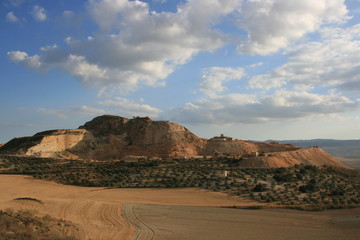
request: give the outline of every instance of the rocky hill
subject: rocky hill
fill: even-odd
[[[184,127],[177,124],[166,121],[153,121],[149,118],[137,118],[129,119],[121,117],[109,115],[104,115],[93,119],[77,129],[65,130],[53,130],[38,133],[31,137],[16,138],[10,141],[0,148],[0,153],[46,157],[63,158],[76,158],[105,160],[108,159],[120,159],[128,155],[143,156],[168,157],[183,156],[192,156],[197,155],[204,147],[206,140],[199,138]]]
[[[16,138],[10,141],[0,148],[0,153],[44,157],[79,159],[94,159],[98,160],[121,159],[127,156],[161,157],[163,158],[205,156],[224,156],[242,159],[244,167],[286,167],[301,163],[318,166],[325,165],[347,167],[319,148],[309,148],[305,149],[289,144],[280,144],[276,142],[269,142],[263,143],[239,140],[221,135],[210,139],[199,138],[183,126],[167,121],[154,121],[146,117],[129,119],[117,116],[105,115],[95,118],[76,129],[47,131],[38,133],[31,137]]]

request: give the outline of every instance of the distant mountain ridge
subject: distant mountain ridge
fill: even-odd
[[[29,137],[16,138],[10,141],[0,148],[0,154],[9,154],[44,157],[79,159],[92,159],[101,160],[122,159],[129,156],[135,157],[152,157],[171,158],[203,156],[211,156],[216,157],[220,156],[238,158],[242,167],[287,167],[297,164],[303,164],[320,166],[325,165],[340,167],[347,167],[320,148],[302,148],[289,144],[281,144],[277,142],[258,142],[239,140],[221,135],[208,139],[200,138],[184,127],[176,123],[165,121],[154,121],[147,117],[130,119],[118,116],[104,115],[95,118],[76,129],[60,129],[41,132]]]

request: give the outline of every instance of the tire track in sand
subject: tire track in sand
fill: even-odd
[[[61,218],[72,222],[76,228],[68,229],[67,234],[71,235],[83,240],[103,240],[122,239],[129,240],[132,232],[133,232],[131,226],[123,217],[121,213],[122,204],[114,202],[100,201],[93,201],[85,200],[81,201],[77,200],[78,201],[65,201],[53,207],[51,213],[60,217]]]
[[[123,210],[124,217],[132,224],[135,226],[136,230],[132,238],[132,240],[151,240],[155,239],[156,234],[155,230],[148,225],[146,224],[142,221],[140,219],[137,215],[134,208],[137,204],[131,204],[129,203],[124,205]]]
[[[89,239],[98,240],[123,239],[129,239],[130,224],[126,222],[123,218],[121,214],[121,204],[112,202],[98,201],[100,202],[88,201],[77,202],[74,213],[78,218],[76,221],[78,225],[87,233],[86,240],[91,240]]]

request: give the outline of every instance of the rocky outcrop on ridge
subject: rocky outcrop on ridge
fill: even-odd
[[[286,167],[301,163],[319,166],[324,165],[346,167],[346,166],[319,148],[302,149],[296,146],[288,144],[280,144],[276,142],[265,143],[239,140],[223,136],[206,139],[200,138],[181,125],[167,121],[154,121],[147,117],[143,118],[138,117],[131,119],[110,115],[103,115],[95,118],[76,129],[46,131],[38,133],[31,137],[16,138],[10,141],[0,148],[0,153],[44,157],[80,159],[92,159],[101,160],[122,159],[127,156],[138,156],[170,158],[175,157],[208,156],[229,156],[242,158],[241,166],[248,167]]]

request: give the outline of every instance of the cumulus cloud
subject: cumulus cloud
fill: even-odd
[[[10,60],[16,63],[19,63],[25,66],[30,69],[37,71],[41,71],[42,69],[42,64],[38,55],[30,56],[25,52],[17,51],[11,51],[13,52],[8,52],[7,54]]]
[[[125,98],[119,97],[114,98],[116,99],[111,99],[99,102],[100,105],[106,107],[113,109],[114,112],[123,116],[150,116],[148,117],[154,118],[158,117],[162,110],[146,104],[140,104]]]
[[[356,100],[352,100],[344,96],[334,93],[325,95],[296,91],[280,90],[271,95],[262,96],[239,94],[232,94],[200,99],[193,103],[188,103],[181,107],[172,109],[170,112],[172,120],[184,123],[219,124],[244,123],[254,123],[267,122],[290,119],[300,119],[308,117],[335,114],[357,109],[360,105],[360,99]]]
[[[42,7],[41,6],[35,5],[33,8],[32,14],[35,20],[36,20],[40,22],[45,21],[47,18],[46,10]]]
[[[343,0],[319,0],[315,1],[311,0],[268,0],[264,1],[250,0],[243,3],[242,7],[239,12],[239,19],[238,26],[247,31],[247,41],[241,42],[238,46],[238,52],[243,53],[258,54],[267,55],[275,52],[282,48],[286,48],[292,43],[303,38],[308,33],[318,30],[322,24],[333,23],[341,23],[349,17],[347,15],[348,11]]]
[[[139,85],[156,86],[164,86],[165,79],[180,66],[188,62],[197,54],[202,51],[212,51],[224,45],[226,40],[222,33],[212,27],[214,23],[234,10],[239,3],[239,0],[230,0],[191,1],[178,6],[178,12],[164,12],[158,13],[150,12],[148,3],[139,1],[117,0],[90,0],[87,9],[93,19],[99,25],[99,32],[93,36],[83,39],[66,38],[68,49],[67,57],[63,59],[64,53],[57,48],[57,52],[61,55],[62,63],[47,62],[48,54],[53,54],[56,49],[41,49],[40,53],[32,57],[40,59],[40,63],[43,68],[60,67],[74,75],[89,87],[103,88],[107,87],[118,88],[124,92],[134,89]],[[37,6],[36,13],[44,13],[43,17],[37,18],[45,20],[46,16],[45,10]],[[65,18],[72,18],[74,13],[67,11],[63,14]],[[31,56],[27,56],[24,60],[18,62],[26,65]]]
[[[245,72],[243,68],[239,67],[240,68],[220,67],[210,67],[212,68],[207,68],[203,70],[202,80],[200,83],[200,90],[204,93],[209,96],[213,96],[226,90],[226,87],[222,85],[224,83],[231,80],[237,80],[242,78],[245,74]]]
[[[12,12],[9,12],[6,16],[6,20],[9,22],[18,22],[20,21],[16,15],[11,11]]]
[[[61,49],[55,45],[41,48],[39,53],[31,56],[22,51],[14,51],[7,53],[10,59],[31,69],[39,71],[46,71],[52,68],[59,68],[66,71],[81,81],[86,87],[102,89],[106,88],[117,89],[122,93],[127,93],[142,85],[155,87],[164,86],[167,78],[182,65],[188,63],[194,56],[204,51],[213,51],[222,47],[227,44],[237,44],[240,53],[269,54],[281,48],[287,48],[294,42],[302,38],[308,33],[318,30],[322,24],[331,23],[339,23],[347,18],[347,10],[343,0],[319,0],[315,3],[311,0],[278,0],[256,1],[231,0],[187,1],[179,5],[176,12],[151,12],[148,3],[140,1],[118,0],[89,0],[87,10],[92,19],[99,26],[99,31],[92,36],[76,39],[68,36],[65,41],[68,47]],[[200,90],[207,95],[220,93],[226,90],[224,84],[228,81],[244,75],[241,69],[237,69],[238,76],[230,76],[234,73],[207,69],[200,85]],[[287,69],[279,68],[271,73],[255,77],[251,80],[250,87],[261,89],[266,82],[267,88],[280,87],[290,81],[284,75],[291,73]],[[238,22],[237,26],[247,34],[247,39],[238,38],[221,31],[217,24],[222,24],[224,20],[231,22],[236,15]],[[41,22],[46,19],[46,10],[39,6],[34,6],[34,15]],[[76,19],[75,13],[68,10],[63,12],[63,19]]]
[[[288,62],[280,67],[274,69],[267,73],[255,76],[250,79],[249,84],[250,88],[257,88],[268,89],[276,87],[280,87],[289,84],[296,86],[301,86],[309,88],[316,86],[331,86],[346,90],[360,92],[360,24],[344,29],[336,28],[326,28],[321,31],[324,38],[320,41],[304,43],[291,50],[289,54]]]

